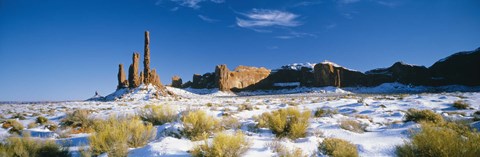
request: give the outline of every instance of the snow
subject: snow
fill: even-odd
[[[151,96],[157,90],[146,85],[132,91],[119,90],[106,97],[114,101],[105,102],[93,101],[56,102],[32,104],[10,103],[0,105],[0,112],[5,118],[9,118],[17,113],[25,113],[26,120],[19,120],[25,127],[30,123],[35,121],[34,112],[44,116],[52,122],[58,124],[66,113],[79,108],[94,110],[92,117],[105,118],[112,114],[132,114],[145,105],[156,104],[168,104],[176,108],[180,112],[188,108],[204,110],[210,115],[221,118],[226,109],[230,110],[231,116],[238,119],[242,126],[240,130],[245,133],[252,144],[244,156],[273,156],[277,155],[267,144],[277,142],[291,149],[300,148],[304,153],[316,157],[318,144],[328,137],[340,138],[351,142],[356,145],[360,156],[394,156],[395,146],[401,144],[412,135],[409,130],[418,128],[419,124],[412,122],[403,122],[405,111],[411,108],[432,110],[449,119],[473,119],[475,111],[480,110],[480,87],[453,86],[433,87],[404,85],[399,83],[387,83],[374,87],[351,87],[347,88],[327,87],[312,88],[300,87],[279,90],[247,91],[236,93],[222,92],[217,89],[182,89],[167,87],[168,91],[173,92],[177,96],[155,98]],[[331,109],[340,112],[330,116],[310,119],[307,137],[295,140],[277,139],[268,128],[252,129],[255,124],[253,117],[263,113],[292,106],[302,109],[314,111],[319,108]],[[130,148],[129,156],[190,156],[189,151],[197,144],[203,141],[192,141],[185,138],[178,138],[172,135],[179,135],[183,125],[180,121],[157,126],[157,137],[141,148]],[[34,138],[54,139],[60,144],[66,142],[72,151],[77,151],[82,145],[88,144],[88,134],[73,134],[67,138],[60,138],[57,133],[47,130],[43,125],[25,130],[39,135]],[[343,119],[356,120],[368,126],[365,133],[357,133],[342,129],[339,125]],[[458,110],[452,107],[452,103],[458,100],[462,100],[470,104],[471,110]],[[255,109],[249,110],[237,111],[238,106],[243,104],[255,105]],[[7,129],[0,128],[0,139],[4,140],[9,134]],[[479,122],[469,124],[474,127],[480,128]],[[368,116],[368,120],[361,118],[357,115]],[[465,113],[464,115],[454,114],[453,111]],[[53,113],[43,112],[51,109]],[[215,104],[209,107],[207,103]],[[75,156],[79,152],[74,152]]]
[[[315,65],[315,63],[311,63],[307,62],[308,63],[294,63],[282,66],[281,69],[291,70],[295,70],[299,71],[302,69],[300,68],[306,67],[304,68],[312,69],[312,71]]]

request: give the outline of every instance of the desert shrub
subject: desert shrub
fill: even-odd
[[[429,110],[425,110],[409,109],[406,114],[405,117],[405,121],[423,122],[421,121],[423,121],[435,123],[441,123],[444,121],[442,116],[433,112],[434,111]]]
[[[283,145],[277,141],[275,141],[273,142],[267,143],[267,147],[271,149],[272,149],[273,152],[277,153],[277,156],[282,157],[307,157],[307,156],[300,148],[296,148],[290,149],[287,147]]]
[[[363,125],[358,122],[359,121],[351,120],[342,120],[340,123],[340,128],[354,132],[361,133],[365,132],[366,125]]]
[[[472,131],[466,126],[461,124],[449,122],[445,123],[438,124],[426,122],[421,122],[422,129],[414,135],[410,141],[406,141],[404,145],[396,146],[396,152],[397,156],[402,157],[411,157],[415,156],[424,157],[438,157],[461,156],[478,156],[480,153],[480,134],[476,131]]]
[[[319,149],[323,154],[328,155],[334,157],[358,157],[358,154],[357,147],[353,144],[345,140],[340,139],[336,138],[327,138],[323,140],[323,142],[319,145]]]
[[[240,112],[246,110],[250,111],[254,110],[254,106],[252,104],[248,104],[244,103],[245,104],[241,104],[238,106],[238,110],[236,110]]]
[[[146,105],[145,107],[137,112],[137,114],[142,120],[150,122],[154,125],[160,125],[171,122],[174,122],[177,118],[178,113],[177,113],[176,109],[169,105]]]
[[[458,109],[467,109],[471,106],[469,104],[464,101],[458,100],[460,101],[456,101],[453,103],[453,107],[457,108]]]
[[[225,129],[239,129],[241,127],[241,123],[236,118],[232,117],[223,117],[220,122],[222,127]]]
[[[135,117],[120,117],[112,116],[106,120],[95,120],[94,127],[95,133],[89,137],[90,147],[91,154],[98,155],[102,153],[106,153],[110,156],[126,156],[128,152],[128,147],[140,147],[146,145],[146,143],[154,137],[155,137],[155,131],[151,123],[144,124],[139,118]]]
[[[47,123],[47,125],[45,127],[51,131],[56,131],[58,129],[58,125],[57,125],[53,123]]]
[[[309,124],[308,121],[310,117],[311,111],[307,111],[301,112],[296,108],[290,107],[291,108],[275,110],[270,113],[262,114],[263,118],[260,119],[266,119],[266,124],[270,130],[271,129],[273,133],[275,133],[277,137],[287,137],[293,139],[301,138],[306,136],[306,132]]]
[[[19,113],[18,113],[14,115],[9,119],[15,119],[24,120],[27,118],[25,116]]]
[[[239,157],[246,152],[249,148],[251,144],[242,132],[237,132],[234,134],[218,133],[213,139],[212,143],[210,145],[206,139],[205,143],[201,145],[197,145],[191,152],[192,156],[197,157]]]
[[[13,119],[10,119],[6,121],[2,124],[2,128],[6,129],[10,128],[10,130],[8,132],[12,134],[14,133],[21,134],[21,132],[24,128],[23,124],[19,123],[18,121]]]
[[[36,123],[38,123],[42,125],[48,122],[48,119],[42,116],[40,116],[36,118]]]
[[[31,129],[29,128],[34,128],[38,126],[39,125],[35,122],[32,122],[28,124],[27,127],[27,128]]]
[[[28,134],[25,134],[24,137],[17,137],[19,136],[10,137],[4,142],[0,145],[0,156],[26,157],[69,157],[70,155],[68,148],[59,146],[53,141],[49,140],[45,141],[37,140],[32,139]]]
[[[270,114],[271,113],[266,112],[264,113],[263,113],[259,116],[254,116],[253,119],[257,122],[256,127],[259,128],[266,128],[270,127],[268,125],[268,118]]]
[[[196,110],[198,111],[191,111],[185,114],[186,115],[182,117],[183,127],[184,125],[183,133],[185,136],[192,140],[199,140],[203,138],[205,136],[210,135],[217,131],[221,129],[219,120],[218,120],[212,116],[207,115],[207,113],[201,110]]]
[[[325,109],[319,108],[315,111],[314,116],[317,117],[322,117],[331,116],[335,114],[338,114],[338,111],[337,110],[329,109]]]
[[[74,129],[72,133],[89,132],[93,131],[93,120],[89,118],[90,112],[91,111],[83,109],[79,109],[72,112],[68,113],[67,113],[65,118],[61,120],[60,125],[64,126],[65,127],[70,127]]]

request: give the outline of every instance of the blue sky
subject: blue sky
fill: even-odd
[[[119,0],[114,1],[100,0],[49,0],[45,1],[27,0],[1,0],[0,8],[0,101],[61,100],[79,100],[89,98],[96,90],[104,96],[115,90],[118,63],[122,63],[127,67],[131,62],[131,54],[135,51],[143,53],[143,31],[149,30],[151,35],[152,68],[156,68],[164,84],[169,84],[173,75],[179,75],[185,80],[191,80],[192,74],[214,71],[214,65],[227,64],[230,70],[239,65],[262,66],[272,69],[289,63],[306,62],[314,63],[328,60],[349,68],[364,71],[380,67],[387,67],[397,61],[429,66],[437,60],[459,51],[480,48],[480,1],[476,0],[269,0]]]

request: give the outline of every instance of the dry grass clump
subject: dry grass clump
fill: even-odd
[[[286,109],[281,109],[267,113],[262,114],[260,120],[265,120],[262,125],[266,125],[278,137],[287,137],[291,139],[295,139],[307,136],[305,135],[309,124],[308,121],[310,117],[311,111],[307,110],[308,111],[301,112],[296,108],[291,107]]]
[[[404,145],[398,146],[396,148],[396,155],[400,157],[429,156],[441,157],[460,156],[466,156],[471,157],[480,155],[480,132],[469,130],[471,129],[462,124],[449,122],[439,124],[424,122],[421,123],[422,126],[421,131],[415,134],[410,141],[406,141]]]
[[[74,111],[66,114],[66,117],[60,121],[60,125],[61,125],[65,127],[69,127],[73,128],[72,133],[92,132],[93,130],[93,120],[89,118],[90,112],[89,110],[82,109],[78,109]]]
[[[223,128],[228,130],[229,129],[239,129],[241,127],[241,123],[239,122],[237,118],[231,117],[223,117],[221,120],[221,125]]]
[[[26,119],[25,114],[22,114],[18,113],[14,115],[9,119],[14,119],[25,120]]]
[[[296,148],[290,149],[287,147],[283,145],[277,141],[273,141],[275,142],[267,143],[267,147],[268,147],[273,150],[273,152],[277,153],[277,156],[282,157],[305,157],[309,156],[305,154],[304,153],[300,148]]]
[[[10,128],[10,130],[8,132],[12,134],[14,133],[18,134],[22,134],[21,133],[24,128],[24,126],[16,120],[12,119],[8,119],[10,120],[6,120],[2,125],[2,128],[6,129]]]
[[[357,147],[353,144],[345,140],[340,139],[336,138],[327,138],[319,145],[319,149],[323,154],[328,155],[334,157],[358,157],[358,154]]]
[[[221,122],[212,116],[208,116],[206,112],[201,110],[196,110],[198,111],[191,111],[185,114],[181,119],[183,123],[184,128],[183,130],[183,134],[187,137],[192,140],[200,140],[206,136],[212,135],[215,132],[221,130],[220,123]]]
[[[342,120],[340,123],[340,127],[343,129],[358,133],[364,133],[365,131],[366,125],[364,125],[359,122],[355,120]]]
[[[405,121],[424,122],[440,123],[444,122],[444,120],[442,116],[433,112],[434,111],[428,110],[422,110],[412,109],[413,108],[409,109],[408,110],[405,116]]]
[[[252,104],[248,104],[244,103],[245,104],[241,104],[238,106],[238,110],[236,111],[240,112],[246,110],[250,111],[254,110],[254,106]]]
[[[151,123],[145,123],[137,117],[120,117],[112,116],[106,120],[95,120],[94,127],[95,133],[89,137],[90,147],[89,153],[96,155],[106,153],[110,156],[127,156],[129,146],[134,148],[143,146],[147,144],[147,142],[155,137],[155,130]]]
[[[325,109],[319,108],[315,111],[314,116],[317,117],[324,117],[331,116],[335,114],[338,114],[338,110],[329,109]]]
[[[178,115],[178,113],[175,108],[169,105],[146,105],[145,107],[137,112],[137,114],[142,120],[147,121],[153,123],[153,125],[161,125],[166,123],[173,122],[177,119]]]
[[[454,107],[458,109],[467,109],[471,106],[469,104],[464,101],[458,100],[459,101],[455,101],[453,104],[453,108]]]
[[[48,119],[42,116],[40,116],[36,118],[36,123],[38,123],[42,125],[47,123],[48,121]]]
[[[242,132],[237,132],[234,134],[218,133],[213,139],[213,141],[209,144],[207,140],[205,140],[205,143],[201,145],[197,145],[191,152],[192,156],[197,157],[239,157],[246,152],[249,148],[251,144]]]
[[[57,145],[54,141],[50,140],[44,141],[31,139],[29,134],[25,134],[24,137],[17,137],[19,136],[10,137],[4,142],[0,144],[0,156],[5,156],[5,157],[9,156],[16,157],[69,157],[70,155],[68,148]]]

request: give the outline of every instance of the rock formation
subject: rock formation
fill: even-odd
[[[333,68],[335,67],[331,64],[326,64],[318,63],[320,64],[316,64],[314,68],[314,74],[315,86],[320,86],[318,87],[325,86],[331,86],[340,87],[341,83],[340,78],[340,73],[339,69]]]
[[[182,86],[196,88],[198,89],[203,88],[211,89],[209,88],[217,88],[218,86],[215,82],[215,73],[206,73],[202,75],[198,74],[194,74],[192,80],[191,84],[186,84]]]
[[[428,85],[431,77],[427,68],[423,66],[410,65],[402,62],[395,62],[391,67],[387,68],[381,68],[372,70],[365,72],[365,74],[370,75],[383,75],[384,78],[383,83],[388,82],[397,82],[405,84],[420,85]]]
[[[477,50],[459,52],[438,61],[431,66],[429,70],[432,75],[433,82],[437,85],[441,85],[456,84],[472,86],[480,86],[480,48],[475,49]]]
[[[215,81],[220,91],[225,91],[240,90],[248,88],[254,88],[255,85],[266,78],[270,75],[271,71],[265,68],[261,67],[262,68],[243,66],[238,66],[234,71],[230,71],[225,64],[216,66],[215,73]]]
[[[137,53],[133,53],[132,59],[132,63],[129,68],[129,73],[128,78],[129,86],[130,88],[134,88],[139,87],[142,81],[141,80],[138,74],[138,68],[140,56],[141,55]]]
[[[150,79],[155,77],[156,76],[151,76],[150,65],[150,55],[149,42],[150,44],[149,32],[147,31],[145,31],[145,36],[144,53],[144,58],[143,65],[144,63],[144,68],[143,75],[144,73],[143,79],[144,77],[143,82],[144,84],[148,84],[152,82],[151,81]]]
[[[178,76],[174,76],[173,75],[172,80],[171,86],[177,88],[182,88],[182,79]]]
[[[218,87],[220,91],[230,91],[231,87],[230,83],[228,80],[229,74],[229,70],[225,64],[221,64],[223,65],[217,65],[215,69],[215,83]]]
[[[126,76],[123,68],[123,64],[119,64],[119,69],[117,77],[118,77],[118,81],[117,90],[123,88],[128,88],[128,81],[126,80]]]

